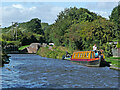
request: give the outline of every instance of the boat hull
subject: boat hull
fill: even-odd
[[[95,66],[99,67],[100,65],[100,61],[98,57],[96,60],[83,59],[76,59],[78,60],[74,59],[71,59],[72,62],[76,62],[82,65],[89,66]]]

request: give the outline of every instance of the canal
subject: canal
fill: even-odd
[[[69,61],[63,60],[51,59],[43,57],[33,54],[10,54],[11,58],[10,56],[11,61],[9,65],[6,64],[4,67],[0,67],[0,69],[3,71],[0,73],[0,77],[2,77],[2,82],[0,82],[1,89],[2,88],[118,88],[118,84],[119,84],[118,80],[120,71],[113,70],[108,67],[89,67],[78,65],[80,64],[73,63]]]

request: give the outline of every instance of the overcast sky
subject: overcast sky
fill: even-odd
[[[73,7],[81,8],[85,8],[102,16],[108,19],[114,7],[115,7],[119,4],[116,2],[2,2],[2,6],[0,6],[0,12],[2,12],[2,18],[0,15],[0,20],[2,20],[2,24],[1,22],[0,25],[2,25],[2,27],[7,27],[11,25],[11,22],[16,22],[20,23],[29,21],[34,18],[38,18],[41,19],[42,22],[45,22],[50,24],[55,23],[53,22],[57,19],[57,15],[66,8]]]

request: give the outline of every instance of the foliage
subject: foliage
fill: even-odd
[[[82,22],[91,22],[97,18],[99,18],[95,13],[91,12],[86,9],[82,8],[79,9],[75,7],[74,8],[70,8],[66,9],[60,13],[59,14],[57,19],[55,23],[54,25],[53,23],[51,30],[52,30],[50,36],[53,41],[54,41],[55,45],[60,46],[58,45],[63,45],[65,39],[64,36],[67,31],[71,26],[71,25],[76,24]]]
[[[50,34],[53,32],[51,32],[52,30],[52,25],[50,25],[46,27],[44,31],[45,42],[47,42],[48,43],[53,41],[51,38]]]
[[[120,11],[119,13],[120,9],[120,5],[116,6],[115,9],[114,7],[110,16],[110,20],[117,23],[118,24],[120,24]]]
[[[31,32],[39,34],[43,34],[44,33],[41,26],[41,20],[37,19],[39,18],[36,18],[32,19],[32,20],[25,23],[20,23],[18,27],[19,28],[21,28],[23,32]]]
[[[47,24],[48,23],[44,23],[41,27],[41,20],[38,19],[38,18],[34,18],[36,19],[33,19],[30,21],[22,23],[17,23],[18,24],[17,28],[15,24],[16,24],[16,23],[9,27],[6,28],[6,27],[2,29],[2,38],[3,40],[8,42],[9,44],[9,41],[14,42],[21,42],[21,45],[26,45],[36,42],[34,43],[38,42],[42,43],[45,42],[44,36],[44,32],[42,28],[43,25],[44,27],[45,29],[45,27]]]
[[[44,31],[49,25],[47,24],[49,23],[41,23],[41,26]]]
[[[116,46],[118,48],[120,48],[120,43],[118,42]]]
[[[4,41],[0,42],[1,43],[2,43],[2,48],[3,47],[8,44],[7,43],[6,41]],[[1,45],[1,44],[0,44],[0,45]]]
[[[63,11],[60,12],[55,21],[56,22],[51,25],[48,25],[48,23],[42,23],[40,22],[42,21],[37,18],[35,18],[27,22],[21,23],[19,23],[17,28],[13,28],[15,27],[15,24],[7,28],[3,28],[2,31],[3,31],[2,38],[3,40],[8,41],[15,41],[16,39],[16,34],[15,30],[17,30],[17,41],[21,42],[22,45],[28,45],[31,43],[35,42],[44,43],[44,42],[48,43],[53,42],[57,47],[64,46],[65,48],[69,48],[69,49],[71,52],[75,50],[92,50],[92,47],[96,42],[98,49],[103,49],[105,52],[107,57],[112,55],[111,50],[112,47],[108,44],[107,43],[107,42],[111,42],[113,40],[120,40],[120,32],[119,27],[120,29],[120,25],[119,6],[120,8],[119,4],[118,6],[114,8],[110,16],[110,20],[108,20],[92,12],[91,12],[87,9],[83,8],[79,8],[73,7],[67,8]],[[64,52],[61,50],[55,50],[54,52],[48,49],[48,50],[45,48],[43,48],[40,51],[44,50],[43,51],[47,50],[46,53],[49,52],[48,56],[50,57],[57,56],[53,58],[55,58],[61,54],[56,52]],[[40,54],[43,56],[45,56],[48,54],[44,55]]]
[[[117,38],[116,39],[120,41],[120,5],[116,6],[115,9],[114,7],[110,16],[110,21],[114,22],[116,24],[114,32]]]
[[[21,42],[17,41],[7,41],[7,45],[11,45],[11,44],[16,46],[20,46],[21,44]]]
[[[116,38],[116,35],[114,33],[115,28],[115,24],[114,23],[109,21],[104,18],[100,17],[102,16],[96,16],[98,15],[94,13],[89,11],[89,10],[82,8],[79,9],[75,7],[73,8],[66,9],[59,14],[57,19],[55,23],[49,28],[52,29],[48,32],[51,33],[46,35],[50,35],[50,39],[54,42],[56,46],[65,46],[71,49],[72,50],[78,49],[81,50],[91,50],[95,42],[99,48],[103,48],[105,51],[105,45],[103,45],[107,42],[112,41],[112,39]]]
[[[72,54],[72,52],[68,49],[64,47],[60,46],[58,47],[52,47],[52,49],[49,49],[49,47],[42,47],[38,50],[37,54],[43,57],[45,57],[57,59],[62,59],[62,56],[66,54],[66,50],[67,51]]]
[[[105,55],[108,57],[112,56],[112,45],[111,45],[108,43],[107,42],[105,49]]]
[[[24,45],[26,46],[22,46],[18,49],[20,50],[24,50],[23,49],[30,46],[28,45]]]

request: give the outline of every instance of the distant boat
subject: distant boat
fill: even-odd
[[[93,66],[102,67],[106,66],[110,67],[110,64],[108,64],[112,62],[107,62],[106,63],[104,54],[102,54],[99,50],[98,53],[99,53],[97,57],[95,57],[95,52],[93,51],[76,51],[78,52],[74,52],[71,58],[71,61],[80,63],[80,64],[88,66]]]
[[[71,60],[71,56],[64,56],[63,54],[62,60]]]

